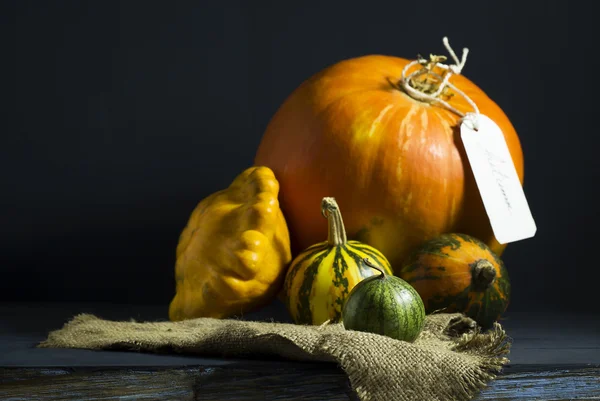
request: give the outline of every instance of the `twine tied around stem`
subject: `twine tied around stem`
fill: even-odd
[[[419,55],[416,60],[409,63],[403,68],[400,81],[401,86],[409,95],[415,99],[432,103],[437,103],[461,117],[463,121],[468,122],[471,126],[471,128],[477,131],[479,127],[478,119],[479,109],[473,100],[449,81],[451,75],[459,75],[464,67],[469,52],[469,48],[463,48],[462,56],[460,60],[450,45],[447,37],[443,37],[443,43],[455,64],[443,64],[448,59],[444,56],[430,55],[429,61]],[[440,95],[444,94],[448,87],[460,95],[467,101],[474,111],[470,113],[463,113],[441,98]],[[439,84],[435,90],[431,91],[432,85],[423,83],[427,81],[417,81],[414,79],[424,75],[435,79]],[[417,64],[423,67],[407,75],[408,70]],[[444,70],[443,76],[433,70],[437,68]]]

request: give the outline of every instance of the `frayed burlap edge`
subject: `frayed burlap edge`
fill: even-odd
[[[512,339],[507,334],[500,324],[495,323],[489,331],[484,333],[478,328],[472,333],[467,334],[463,334],[452,349],[457,352],[462,352],[476,356],[480,359],[478,363],[479,368],[479,372],[466,376],[466,383],[464,387],[464,391],[467,396],[471,398],[475,396],[481,390],[486,387],[490,380],[494,380],[501,371],[504,365],[508,364],[511,361],[505,356],[509,354],[512,343]]]

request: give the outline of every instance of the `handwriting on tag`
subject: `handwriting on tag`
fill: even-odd
[[[502,244],[513,242],[529,238],[535,235],[537,228],[529,207],[515,168],[507,145],[501,130],[495,122],[485,115],[480,114],[468,116],[477,119],[478,123],[477,132],[473,126],[472,121],[465,119],[461,125],[461,137],[480,193],[496,239]]]

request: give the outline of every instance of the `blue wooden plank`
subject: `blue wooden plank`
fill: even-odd
[[[542,365],[534,368],[545,370],[527,371],[504,374],[492,382],[489,387],[482,391],[477,400],[494,400],[498,401],[519,400],[533,401],[538,400],[548,401],[553,400],[600,400],[600,366],[580,368],[562,369],[549,368]]]
[[[66,400],[80,400],[101,401],[138,399],[185,400],[201,399],[206,400],[331,400],[335,401],[357,400],[344,373],[333,365],[319,364],[256,363],[243,365],[230,365],[211,367],[153,368],[73,369],[0,369],[0,392],[3,401],[41,400],[45,401]],[[541,366],[521,367],[500,376],[478,395],[476,401],[493,400],[501,401],[570,400],[600,400],[600,365],[563,368],[545,368]]]

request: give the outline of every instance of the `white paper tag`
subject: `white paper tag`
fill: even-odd
[[[469,115],[461,124],[461,137],[480,193],[496,239],[502,244],[514,242],[535,236],[537,228],[530,210],[507,145],[501,130],[495,122],[485,115]],[[472,124],[473,118],[478,121],[477,132]]]

